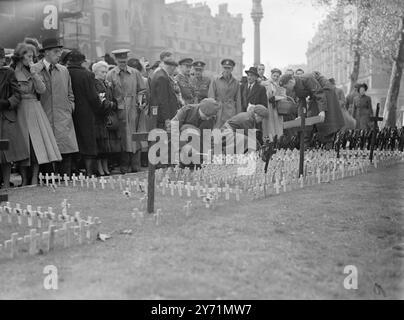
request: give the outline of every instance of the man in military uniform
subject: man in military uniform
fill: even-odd
[[[203,61],[197,61],[193,63],[194,72],[194,76],[191,80],[191,84],[194,90],[195,95],[196,99],[196,103],[198,103],[207,98],[208,98],[208,94],[211,81],[211,79],[203,76],[204,69],[206,65]]]
[[[221,75],[214,79],[211,83],[208,96],[214,99],[218,102],[220,106],[220,110],[218,114],[216,123],[215,128],[221,128],[225,122],[235,115],[242,111],[241,96],[240,84],[238,80],[236,80],[232,73],[236,64],[233,60],[229,59],[224,59],[221,64],[222,64],[223,71]]]
[[[180,131],[190,127],[194,127],[201,130],[206,129],[212,130],[215,123],[214,119],[217,114],[219,110],[219,104],[213,99],[206,98],[199,103],[198,104],[188,105],[180,109],[172,120],[173,121],[178,121]]]
[[[195,95],[194,90],[191,84],[191,79],[190,75],[193,62],[193,59],[189,58],[186,58],[179,61],[179,72],[175,79],[177,82],[180,88],[182,98],[184,101],[185,105],[191,104],[195,103]]]
[[[138,143],[132,141],[132,137],[133,133],[146,131],[146,123],[138,120],[144,119],[145,106],[142,103],[144,94],[146,94],[146,87],[144,79],[139,71],[128,66],[128,55],[131,50],[124,49],[111,52],[116,58],[118,65],[108,73],[106,79],[112,86],[114,97],[117,100],[118,108],[119,130],[122,150],[121,159],[121,173],[124,174],[131,172],[138,172],[140,165],[140,157],[142,146]]]
[[[222,128],[223,143],[230,143],[230,145],[226,146],[226,151],[233,149],[236,153],[240,151],[243,152],[249,147],[255,148],[248,151],[255,151],[257,146],[256,134],[251,135],[250,130],[257,130],[258,126],[262,123],[264,119],[269,119],[269,112],[266,106],[260,105],[256,105],[251,107],[249,111],[240,113],[236,115],[227,121]],[[242,130],[244,137],[244,139],[237,136],[240,135],[239,130]]]

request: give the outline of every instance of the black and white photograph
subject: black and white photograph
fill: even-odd
[[[0,0],[0,300],[122,300],[150,302],[137,316],[142,319],[223,318],[258,319],[253,301],[295,300],[404,300],[404,0]]]

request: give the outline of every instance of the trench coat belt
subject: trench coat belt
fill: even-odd
[[[219,101],[220,103],[225,104],[234,103],[237,101],[233,100],[229,99],[230,100],[223,100]]]
[[[38,97],[36,95],[32,94],[22,94],[21,97],[22,99],[27,100],[38,100]]]

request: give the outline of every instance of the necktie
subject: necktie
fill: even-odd
[[[54,69],[54,65],[52,63],[49,67],[49,73],[51,76]]]

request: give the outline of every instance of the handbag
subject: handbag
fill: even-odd
[[[284,116],[288,115],[297,114],[298,108],[297,110],[297,105],[294,100],[294,99],[290,97],[287,97],[283,99],[278,101],[277,101],[276,105],[277,111],[279,115]]]
[[[119,128],[119,121],[118,116],[116,112],[109,112],[106,117],[105,119],[105,123],[106,127],[109,131],[117,131]]]

